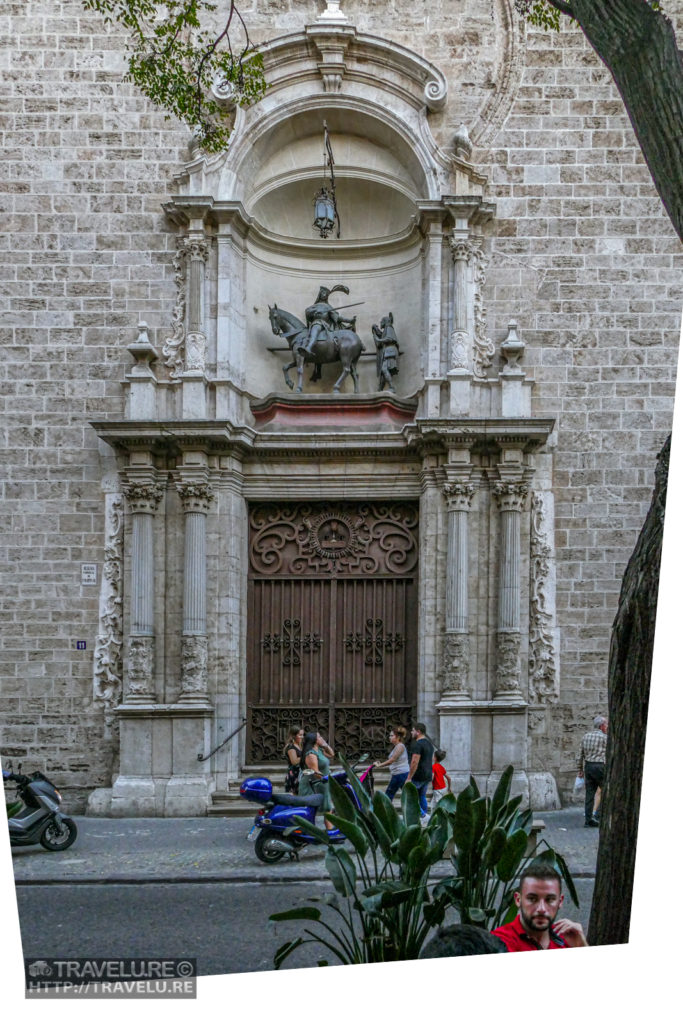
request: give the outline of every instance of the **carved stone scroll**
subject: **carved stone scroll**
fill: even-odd
[[[533,493],[531,501],[530,588],[529,680],[529,698],[532,703],[547,703],[559,700],[559,683],[556,666],[556,656],[553,632],[554,617],[550,610],[554,596],[551,592],[552,551],[548,541],[548,528],[546,520],[546,508],[541,494]]]
[[[474,376],[479,379],[486,379],[486,369],[492,365],[495,349],[493,342],[486,334],[487,328],[487,314],[484,306],[482,293],[486,280],[486,274],[489,261],[480,246],[474,246],[473,250],[474,272],[474,341],[473,368]]]
[[[182,374],[184,366],[185,321],[186,305],[187,262],[186,239],[182,238],[178,242],[173,262],[176,295],[171,324],[173,333],[163,341],[162,351],[166,367],[170,367],[172,379],[179,380]]]
[[[99,613],[99,626],[95,644],[93,685],[94,699],[104,705],[105,728],[110,729],[114,726],[113,710],[121,700],[123,682],[122,652],[123,636],[122,605],[123,601],[122,583],[123,579],[123,499],[120,493],[106,493],[104,557],[100,590]]]

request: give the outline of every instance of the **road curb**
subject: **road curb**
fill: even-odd
[[[169,885],[192,884],[289,884],[301,882],[330,882],[329,875],[262,875],[249,875],[228,877],[219,875],[213,876],[188,877],[183,875],[154,877],[113,876],[101,878],[84,877],[68,878],[45,878],[15,879],[15,887],[41,886],[100,885],[144,885],[165,884]],[[573,872],[571,876],[575,879],[595,879],[595,872]]]

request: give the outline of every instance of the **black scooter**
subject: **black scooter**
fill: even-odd
[[[17,783],[17,796],[21,799],[23,806],[8,820],[11,846],[25,846],[40,843],[46,850],[53,851],[67,850],[75,840],[77,835],[77,827],[74,821],[58,812],[62,797],[50,780],[40,772],[35,772],[30,776],[21,775],[3,769],[3,779]]]

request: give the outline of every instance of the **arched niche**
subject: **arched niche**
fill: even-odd
[[[334,306],[350,303],[368,353],[359,366],[362,393],[377,389],[372,326],[392,311],[402,353],[398,394],[415,395],[440,369],[439,340],[443,313],[436,311],[446,261],[441,251],[443,224],[453,222],[443,198],[460,194],[480,202],[485,181],[462,159],[439,149],[429,129],[429,113],[443,108],[448,88],[440,70],[402,46],[357,32],[352,26],[312,26],[299,34],[271,41],[263,52],[269,89],[257,105],[237,112],[233,137],[227,153],[190,162],[172,206],[187,209],[189,229],[214,234],[218,255],[208,272],[216,277],[204,306],[217,311],[215,325],[207,330],[207,361],[219,380],[234,381],[244,393],[258,397],[284,390],[282,368],[287,359],[283,341],[272,334],[267,308],[274,303],[303,320],[321,285],[345,284],[350,296],[335,295]],[[333,146],[341,235],[321,239],[313,225],[313,199],[323,180],[324,121],[328,126]],[[339,370],[326,367],[318,384],[306,383],[307,392],[329,392]]]

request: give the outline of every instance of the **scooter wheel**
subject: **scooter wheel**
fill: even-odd
[[[263,863],[270,864],[280,861],[285,855],[285,851],[280,850],[272,847],[272,837],[266,832],[260,831],[256,839],[254,847],[257,856]]]
[[[46,849],[53,852],[64,850],[70,847],[77,837],[77,828],[76,824],[72,819],[65,817],[59,822],[53,819],[49,822],[40,839],[40,844]]]

